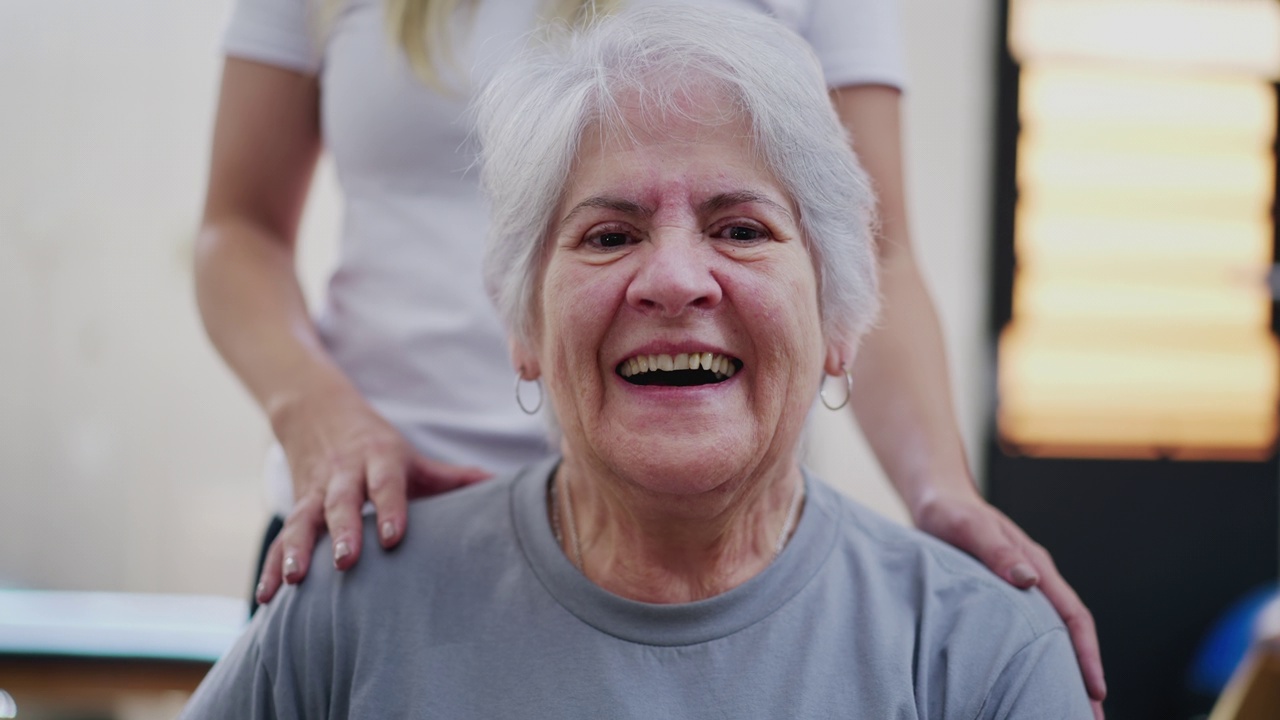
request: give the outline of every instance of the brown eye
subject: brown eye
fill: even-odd
[[[739,243],[750,243],[762,240],[767,239],[768,235],[763,229],[752,225],[725,225],[715,235],[720,238]]]
[[[614,248],[623,246],[627,244],[629,238],[626,234],[618,232],[609,232],[598,236],[597,243],[600,247],[607,248]]]
[[[642,234],[633,227],[627,224],[612,222],[595,226],[585,233],[582,241],[584,246],[599,251],[622,250],[634,245],[642,240]]]

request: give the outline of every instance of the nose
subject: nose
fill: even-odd
[[[689,308],[707,309],[718,305],[722,297],[722,287],[712,271],[714,254],[699,234],[685,231],[655,232],[639,258],[641,266],[627,289],[627,301],[632,307],[647,312],[657,312],[666,317],[676,317]]]

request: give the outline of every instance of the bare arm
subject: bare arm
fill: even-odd
[[[940,325],[932,300],[922,280],[910,242],[904,200],[898,90],[881,86],[857,86],[836,91],[835,99],[842,121],[851,130],[859,160],[871,177],[877,193],[881,226],[877,244],[884,304],[880,325],[865,339],[856,360],[852,406],[864,434],[913,516],[939,491],[973,489],[955,417]]]
[[[881,226],[878,248],[884,308],[880,325],[865,338],[854,365],[853,413],[888,477],[903,498],[917,526],[975,555],[1008,582],[1023,587],[1039,584],[1068,626],[1097,715],[1106,692],[1095,629],[1091,615],[1055,568],[1049,555],[1006,517],[979,496],[971,476],[955,417],[939,320],[915,260],[908,233],[903,181],[899,90],[883,86],[855,86],[834,90],[832,98],[842,121],[851,132],[858,157],[872,179],[878,195]]]
[[[204,325],[216,348],[265,412],[290,462],[296,505],[268,559],[258,593],[263,602],[272,596],[283,578],[294,583],[304,578],[319,529],[328,526],[340,567],[349,567],[359,557],[361,536],[360,508],[367,497],[375,503],[384,547],[398,543],[404,532],[407,495],[441,491],[485,476],[480,470],[451,467],[419,456],[392,427],[371,408],[324,349],[307,310],[294,267],[297,228],[321,145],[319,129],[319,90],[315,77],[232,57],[225,64],[214,137],[209,184],[195,261],[197,298]]]
[[[318,90],[315,79],[277,68],[232,58],[226,61],[215,128],[210,176],[195,262],[197,299],[205,328],[220,353],[270,418],[289,398],[303,393],[302,384],[322,378],[341,383],[341,374],[324,352],[313,326],[294,269],[297,226],[320,149],[318,122]]]

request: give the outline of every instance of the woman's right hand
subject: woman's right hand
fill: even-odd
[[[345,569],[354,563],[361,550],[361,510],[366,498],[375,504],[382,546],[393,547],[404,536],[407,498],[442,492],[489,476],[483,470],[446,465],[421,456],[364,399],[329,357],[312,323],[294,268],[298,223],[321,145],[318,79],[314,75],[229,56],[224,65],[204,215],[195,248],[196,290],[201,316],[216,348],[267,414],[291,466],[296,506],[269,552],[256,594],[261,603],[273,597],[283,581],[298,582],[305,576],[319,531],[327,526],[334,541],[338,567]]]
[[[490,477],[480,468],[451,466],[422,456],[350,386],[341,382],[339,387],[317,387],[270,412],[273,429],[286,454],[293,480],[295,503],[279,535],[270,546],[256,590],[258,603],[268,603],[284,582],[296,584],[306,576],[318,534],[327,527],[332,542],[335,565],[341,571],[353,566],[360,556],[363,533],[362,507],[367,499],[375,507],[379,541],[384,549],[398,545],[406,529],[407,499],[445,492]]]

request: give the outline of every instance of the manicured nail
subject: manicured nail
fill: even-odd
[[[1019,563],[1014,566],[1011,571],[1011,576],[1015,584],[1022,585],[1029,585],[1038,581],[1038,577],[1032,568],[1028,565],[1024,563]]]
[[[396,525],[391,521],[389,520],[382,523],[381,528],[381,537],[384,541],[393,539],[396,533]]]
[[[334,557],[335,565],[342,560],[351,554],[351,549],[347,541],[343,540],[336,543],[334,547]]]
[[[255,597],[259,603],[263,603],[263,597],[265,594],[266,587],[264,582],[259,582],[256,587],[255,592]]]
[[[284,565],[284,575],[286,580],[295,575],[299,571],[298,562],[296,556],[291,554],[285,556]]]

